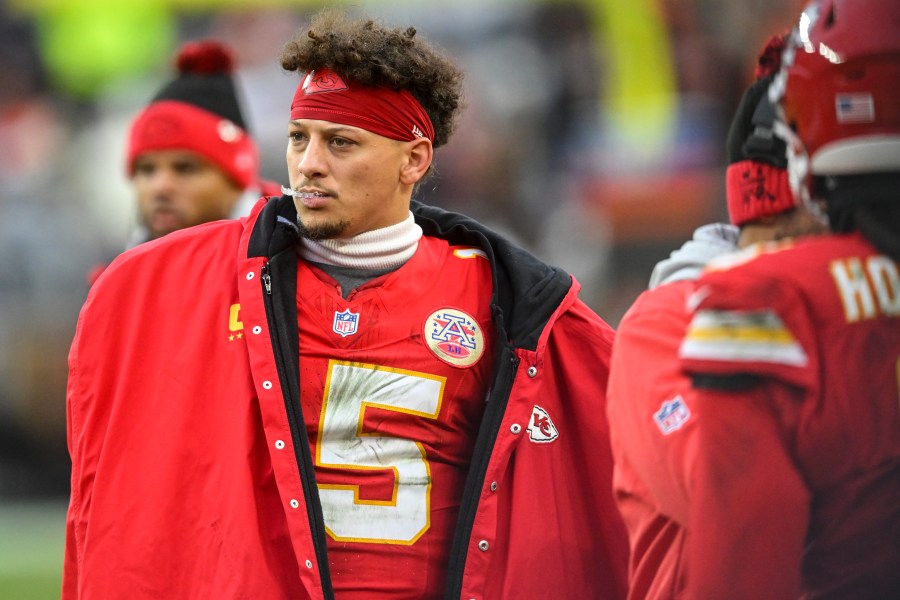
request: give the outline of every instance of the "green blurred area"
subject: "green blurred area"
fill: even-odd
[[[0,503],[0,598],[11,600],[39,600],[58,599],[60,595],[64,547],[65,515],[66,506],[64,502],[33,502],[12,504]]]
[[[35,19],[39,45],[51,82],[55,88],[75,98],[88,100],[100,93],[109,85],[123,78],[150,71],[166,62],[176,38],[176,24],[171,8],[158,0],[131,0],[125,3],[114,0],[57,0],[43,2],[15,3],[14,7],[22,14],[29,14]]]
[[[38,27],[40,48],[53,86],[76,99],[89,100],[103,93],[106,88],[123,79],[165,68],[176,43],[178,17],[191,13],[270,7],[301,7],[325,4],[314,0],[109,0],[11,0],[13,11],[34,17]],[[597,51],[607,54],[608,70],[605,102],[616,134],[636,145],[657,144],[671,138],[675,124],[675,104],[677,95],[666,27],[661,15],[660,0],[577,0],[586,10],[597,39],[604,41]],[[329,4],[367,5],[402,4],[404,0],[332,0]],[[533,3],[551,3],[557,0],[533,0]],[[515,0],[488,0],[496,4]]]
[[[22,572],[5,575],[0,574],[0,591],[4,598],[19,600],[46,600],[59,598],[60,592],[61,578],[58,569],[54,570],[45,569],[28,572]]]

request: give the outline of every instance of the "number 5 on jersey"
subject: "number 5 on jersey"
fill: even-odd
[[[329,364],[319,424],[316,465],[354,471],[391,469],[394,474],[393,497],[389,500],[361,500],[359,484],[318,484],[326,530],[335,540],[375,543],[412,544],[429,529],[430,521],[431,472],[425,450],[417,441],[366,433],[362,427],[367,409],[374,408],[414,415],[429,419],[436,419],[440,411],[445,381],[443,377],[373,365],[331,360]]]

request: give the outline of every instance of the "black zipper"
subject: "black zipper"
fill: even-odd
[[[266,316],[269,325],[275,363],[283,392],[283,397],[295,451],[295,457],[306,503],[306,509],[318,565],[323,596],[327,600],[333,600],[334,596],[330,575],[327,553],[327,544],[323,513],[321,508],[305,422],[300,407],[299,396],[294,399],[293,388],[289,375],[291,368],[297,371],[297,383],[296,388],[299,395],[299,362],[291,366],[285,358],[285,348],[290,348],[292,329],[280,320],[275,298],[272,293],[273,288],[269,261],[261,269],[261,280],[265,294],[264,301]],[[292,297],[291,302],[295,303],[296,299]]]
[[[272,289],[271,282],[271,277],[269,273],[269,266],[267,262],[262,268],[261,276],[265,291],[266,295],[271,296]]]

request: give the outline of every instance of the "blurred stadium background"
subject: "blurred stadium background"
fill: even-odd
[[[542,257],[571,271],[582,281],[586,301],[613,325],[645,285],[652,266],[705,222],[724,219],[724,151],[726,127],[745,86],[751,81],[754,56],[770,35],[789,29],[802,3],[780,0],[356,0],[351,4],[393,25],[411,25],[454,55],[467,71],[467,110],[454,140],[436,154],[438,176],[424,188],[420,199],[476,216],[515,237]],[[65,444],[66,357],[91,266],[108,260],[122,249],[133,222],[133,201],[124,175],[123,156],[127,123],[171,73],[173,54],[182,40],[215,37],[234,46],[250,128],[261,144],[264,176],[286,183],[283,151],[288,107],[297,81],[277,67],[279,49],[322,2],[275,0],[0,0],[0,357],[0,599],[58,598],[69,468]]]

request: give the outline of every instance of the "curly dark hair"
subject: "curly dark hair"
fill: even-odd
[[[413,26],[405,29],[384,27],[369,19],[353,17],[344,10],[329,8],[315,14],[307,29],[301,31],[284,46],[280,59],[283,69],[303,73],[313,70],[327,68],[357,84],[368,87],[388,87],[395,90],[408,90],[424,108],[432,122],[435,134],[432,146],[436,148],[446,143],[455,129],[459,110],[462,105],[461,93],[463,73],[448,56],[421,37],[416,37],[416,30]]]

